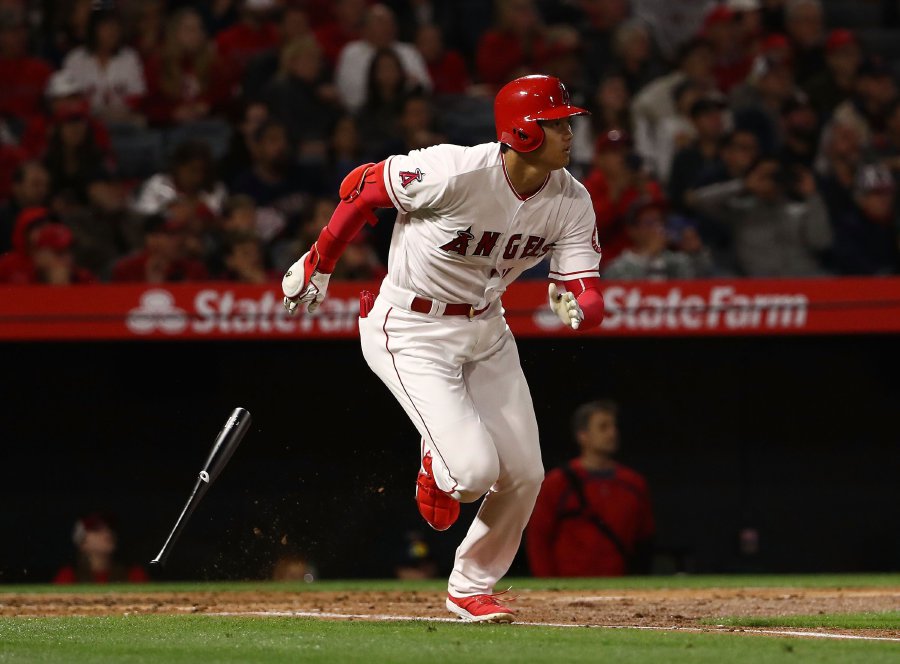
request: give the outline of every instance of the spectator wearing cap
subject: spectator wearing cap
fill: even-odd
[[[50,191],[50,175],[46,168],[39,160],[28,160],[18,165],[13,174],[10,198],[0,206],[0,253],[6,252],[12,248],[13,231],[19,214],[27,208],[46,207],[48,203]]]
[[[611,130],[598,137],[595,148],[594,164],[583,183],[591,197],[598,230],[598,239],[603,251],[604,261],[611,261],[621,253],[630,243],[626,222],[628,210],[633,201],[644,195],[654,198],[662,198],[662,192],[658,183],[647,175],[643,168],[641,160],[633,151],[633,144],[630,136],[621,130]]]
[[[112,518],[98,513],[92,513],[78,519],[73,530],[72,540],[76,550],[76,561],[60,568],[52,581],[56,584],[91,583],[141,583],[149,580],[147,573],[142,567],[135,565],[127,566],[117,560],[118,540]]]
[[[896,209],[896,185],[890,170],[880,162],[861,164],[855,176],[850,205],[840,205],[838,200],[829,208],[834,237],[829,266],[840,275],[880,275],[897,273],[898,267],[898,216]]]
[[[178,282],[201,281],[208,279],[208,271],[202,262],[186,257],[187,249],[187,224],[177,217],[156,214],[146,217],[144,224],[144,233],[143,248],[118,260],[112,267],[111,278],[113,282],[163,283]]]
[[[122,21],[117,11],[108,9],[98,9],[91,12],[86,43],[74,49],[66,56],[62,67],[81,85],[88,97],[92,111],[105,121],[128,124],[142,124],[141,106],[147,93],[142,63],[136,51],[124,44]]]
[[[839,28],[830,31],[825,44],[826,67],[806,81],[803,88],[808,95],[812,106],[819,114],[821,122],[829,119],[836,108],[854,93],[857,74],[862,58],[862,52],[855,34],[850,30]]]
[[[820,130],[819,117],[805,93],[798,91],[785,102],[781,110],[780,157],[783,164],[798,164],[807,169],[813,168],[819,144]]]
[[[398,41],[396,20],[393,11],[383,4],[375,4],[367,9],[363,26],[362,38],[348,43],[341,51],[335,69],[335,81],[344,107],[354,113],[364,106],[372,93],[370,72],[375,55],[385,50],[393,51],[399,61],[405,77],[404,88],[419,87],[426,91],[431,91],[433,86],[425,61],[413,44]]]
[[[822,275],[824,271],[821,261],[822,254],[832,246],[833,236],[824,201],[817,191],[815,179],[808,170],[796,168],[789,171],[776,159],[767,157],[760,160],[745,177],[694,189],[685,197],[689,208],[713,221],[726,226],[733,235],[736,265],[742,275],[754,277],[794,277]]]
[[[684,45],[679,54],[676,68],[671,72],[654,79],[635,95],[631,105],[631,110],[636,150],[645,160],[652,163],[658,150],[659,135],[663,120],[676,114],[673,91],[685,80],[691,80],[709,92],[715,90],[715,79],[713,75],[714,53],[709,42],[701,38],[696,38]]]
[[[795,75],[797,82],[802,85],[825,68],[825,27],[824,12],[821,0],[787,0],[784,11],[785,23],[785,30],[791,43],[792,49]]]
[[[689,113],[695,132],[695,138],[690,144],[677,152],[672,161],[668,183],[668,196],[676,209],[683,210],[684,206],[683,198],[686,191],[696,184],[703,173],[713,167],[719,155],[720,143],[728,128],[728,120],[726,113],[728,107],[724,97],[716,93],[702,96],[692,103]]]
[[[12,249],[0,256],[0,283],[23,284],[36,284],[40,283],[61,285],[79,283],[88,283],[94,280],[93,275],[75,264],[72,252],[73,237],[71,231],[45,207],[29,207],[22,210],[16,220]]]
[[[887,120],[887,115],[898,96],[898,88],[890,67],[884,59],[876,55],[871,55],[864,58],[858,68],[853,96],[841,103],[835,110],[831,121],[855,126],[859,132],[865,145],[877,148],[884,142]]]
[[[602,274],[604,278],[615,280],[648,280],[691,279],[711,276],[713,268],[710,252],[703,246],[696,228],[676,220],[670,224],[667,218],[667,207],[662,200],[643,197],[632,203],[627,216],[627,227],[631,243],[618,257],[608,264]]]
[[[238,0],[239,8],[239,20],[216,35],[215,39],[218,52],[233,70],[235,76],[239,81],[253,57],[270,49],[277,48],[280,41],[279,30],[274,18],[279,6],[278,0]]]
[[[713,4],[705,16],[701,34],[713,46],[715,62],[713,68],[717,89],[725,94],[745,79],[751,68],[754,53],[750,50],[753,45],[744,40],[737,14],[728,2],[721,4]]]
[[[21,6],[12,5],[0,8],[0,81],[2,81],[2,94],[0,94],[0,117],[4,116],[17,118],[21,121],[40,113],[44,88],[52,72],[52,68],[49,63],[40,58],[30,56],[27,51],[27,32],[24,12]]]

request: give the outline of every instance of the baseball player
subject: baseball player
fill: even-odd
[[[395,396],[421,435],[421,463],[415,491],[419,512],[435,530],[447,530],[459,516],[460,504],[484,500],[456,554],[446,602],[448,610],[469,621],[511,622],[515,614],[491,591],[514,559],[544,476],[535,412],[514,339],[504,317],[501,296],[511,281],[550,254],[549,305],[564,324],[577,331],[599,326],[604,310],[599,285],[600,252],[591,202],[585,188],[567,172],[573,135],[569,118],[588,111],[571,105],[564,85],[555,77],[536,75],[517,78],[500,89],[495,99],[495,120],[498,142],[469,147],[439,145],[359,166],[341,183],[339,204],[313,247],[289,268],[282,281],[285,307],[292,312],[300,305],[312,313],[324,300],[330,276],[341,253],[366,222],[376,223],[375,208],[397,208],[385,278],[376,297],[362,293],[359,326],[363,354],[368,364]]]

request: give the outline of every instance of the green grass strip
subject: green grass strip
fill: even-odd
[[[888,611],[884,612],[871,612],[839,614],[768,616],[732,616],[721,618],[703,619],[702,624],[753,627],[827,628],[840,629],[855,629],[900,630],[900,611]]]
[[[511,586],[517,591],[540,590],[603,590],[703,588],[783,588],[900,587],[900,574],[813,574],[808,575],[687,575],[604,578],[506,578],[496,585],[501,590]],[[422,591],[441,591],[446,589],[446,581],[442,579],[419,581],[377,580],[322,580],[311,583],[297,582],[246,581],[224,582],[157,582],[145,584],[76,585],[20,584],[0,585],[0,593],[36,593],[179,592],[254,592],[259,591],[292,593],[314,591],[394,591],[399,592]]]
[[[900,644],[857,641],[827,641],[706,633],[653,632],[623,629],[561,628],[408,622],[398,623],[352,622],[283,618],[232,618],[205,616],[133,616],[129,617],[49,618],[0,618],[0,664],[179,664],[240,662],[266,664],[309,662],[420,664],[430,662],[524,663],[537,662],[589,662],[693,664],[702,663],[815,662],[825,664],[863,663],[873,664],[895,663],[900,655]]]

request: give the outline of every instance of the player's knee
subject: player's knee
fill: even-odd
[[[476,501],[489,491],[497,481],[499,474],[499,461],[495,458],[476,467],[469,468],[462,472],[453,474],[457,482],[457,491],[460,497],[460,502],[467,503]]]

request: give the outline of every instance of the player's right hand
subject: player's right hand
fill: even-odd
[[[331,274],[318,271],[319,257],[315,244],[313,247],[291,266],[284,276],[282,282],[282,288],[284,295],[284,307],[292,315],[300,305],[305,305],[308,312],[312,313],[325,298],[328,284]]]

